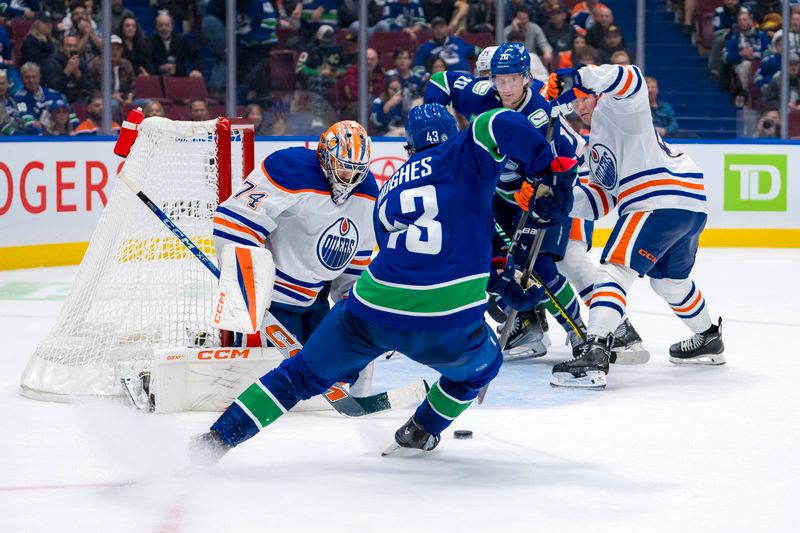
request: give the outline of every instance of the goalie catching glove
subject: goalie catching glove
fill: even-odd
[[[535,218],[534,227],[545,228],[553,227],[563,223],[568,219],[574,200],[572,189],[574,185],[577,174],[578,165],[575,159],[564,157],[556,157],[552,162],[548,173],[536,179],[533,184],[524,181],[520,190],[513,195],[520,208],[531,213]]]
[[[528,311],[534,309],[539,302],[544,298],[545,294],[544,288],[537,286],[523,288],[517,280],[514,262],[512,256],[506,257],[496,257],[491,260],[490,278],[487,287],[487,292],[497,295],[510,307],[518,311]]]

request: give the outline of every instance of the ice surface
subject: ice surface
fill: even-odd
[[[482,406],[473,406],[447,431],[438,449],[425,457],[405,459],[380,458],[380,453],[412,410],[348,420],[334,413],[290,414],[231,453],[209,472],[190,469],[183,453],[189,436],[207,429],[215,414],[140,415],[124,406],[102,401],[67,405],[32,401],[18,395],[18,380],[31,352],[54,322],[76,267],[0,272],[0,532],[389,532],[674,531],[733,532],[797,532],[794,508],[800,496],[800,467],[796,458],[800,439],[800,362],[797,270],[800,266],[800,250],[700,250],[694,277],[714,316],[721,313],[728,364],[722,367],[681,368],[667,363],[668,345],[690,334],[642,279],[629,293],[630,317],[652,355],[647,366],[612,367],[607,391],[597,392],[553,389],[547,384],[552,364],[569,356],[557,325],[551,320],[552,348],[545,358],[505,365]],[[403,358],[393,358],[376,366],[376,389],[401,385],[420,375],[435,379],[435,374]],[[452,429],[472,429],[473,440],[453,440]]]

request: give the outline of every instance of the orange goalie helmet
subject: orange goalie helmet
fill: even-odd
[[[371,140],[365,130],[357,121],[346,120],[335,123],[321,135],[317,149],[317,155],[320,163],[330,183],[333,201],[337,204],[343,203],[351,193],[367,176],[371,153]]]

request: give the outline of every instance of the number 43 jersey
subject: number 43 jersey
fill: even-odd
[[[521,160],[528,171],[535,173],[547,169],[553,157],[548,143],[523,115],[500,109],[483,113],[475,119],[470,127],[442,143],[415,154],[385,183],[379,194],[373,219],[380,251],[354,286],[346,304],[349,311],[364,319],[387,326],[406,329],[433,329],[450,328],[481,320],[486,306],[486,294],[493,230],[492,197],[507,156]]]

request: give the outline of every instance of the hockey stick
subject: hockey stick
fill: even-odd
[[[525,262],[522,280],[523,288],[527,287],[535,261],[541,247],[546,230],[540,228],[536,233],[531,249]],[[504,349],[512,330],[518,312],[511,308],[501,331],[501,335],[498,341],[501,351]],[[512,255],[524,232],[529,215],[529,210],[524,210],[516,227],[513,238],[508,250],[507,255]],[[555,145],[553,139],[555,123],[558,119],[559,114],[557,106],[552,106],[546,134],[546,140],[550,144],[552,152],[556,154]],[[489,382],[481,388],[476,400],[478,404],[482,404],[488,391]],[[542,186],[542,195],[552,195],[552,191],[546,186]]]
[[[403,406],[413,403],[412,398],[419,402],[428,394],[424,381],[414,383],[368,397],[358,398],[351,395],[339,384],[334,384],[322,395],[341,414],[352,417],[362,416],[390,409],[406,402]],[[220,279],[220,270],[214,262],[203,253],[200,249],[122,170],[117,176],[164,224],[178,239],[216,278]],[[286,328],[267,310],[264,317],[262,327],[264,327],[267,335],[283,356],[288,359],[300,351],[303,347]],[[128,384],[123,379],[123,384],[128,391]]]
[[[579,336],[582,341],[586,340],[586,335],[577,325],[567,312],[563,306],[553,293],[549,289],[538,275],[535,270],[531,270],[531,279],[544,288],[545,294],[575,333]],[[512,243],[508,236],[499,224],[495,221],[495,229],[498,235],[502,238],[506,245],[510,247]]]

